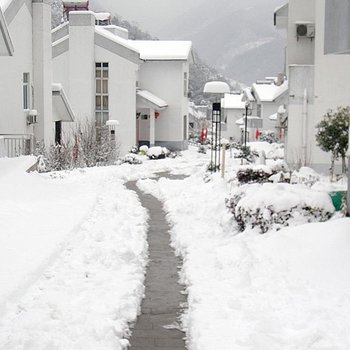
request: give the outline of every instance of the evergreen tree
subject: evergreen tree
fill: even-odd
[[[331,152],[331,166],[330,170],[332,180],[334,176],[334,166],[335,160],[342,159],[342,173],[345,174],[346,170],[346,155],[348,148],[350,108],[350,106],[345,107],[338,107],[337,111],[333,112],[331,110],[325,114],[323,120],[316,126],[318,130],[316,136],[316,140],[319,147],[326,152]]]

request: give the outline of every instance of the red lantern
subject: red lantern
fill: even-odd
[[[259,140],[260,134],[259,129],[256,129],[256,136],[255,134],[256,140]]]
[[[207,128],[203,128],[202,131],[201,136],[201,140],[203,144],[206,140],[207,138],[208,129]]]
[[[155,112],[155,118],[157,119],[160,115],[160,113],[159,112]]]

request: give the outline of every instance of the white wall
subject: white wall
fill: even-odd
[[[315,105],[314,126],[321,121],[323,115],[330,109],[336,110],[338,106],[350,106],[350,55],[324,55],[325,11],[325,0],[317,0],[316,15],[316,27],[317,39],[315,43]],[[325,162],[328,168],[330,163],[330,155],[323,152],[317,147],[314,146],[312,151],[313,153],[313,162],[318,167]]]
[[[95,62],[109,62],[109,119],[118,120],[120,124],[117,129],[117,136],[120,140],[121,144],[121,153],[123,154],[128,152],[132,146],[136,145],[136,78],[138,67],[138,65],[116,55],[100,47],[96,46],[95,49]]]
[[[222,131],[222,137],[228,139],[228,140],[232,137],[236,142],[240,142],[241,140],[241,131],[240,127],[236,123],[237,120],[241,118],[245,115],[245,110],[241,109],[225,109],[224,112],[224,116],[227,120],[226,125],[226,130]]]
[[[22,81],[24,72],[30,72],[31,82],[33,82],[32,55],[32,16],[26,4],[23,4],[18,13],[10,23],[8,23],[10,33],[14,47],[14,53],[13,57],[0,57],[0,75],[1,79],[0,84],[0,134],[8,134],[19,133],[17,134],[30,133],[33,131],[32,126],[27,127],[25,113],[23,109],[23,104]],[[32,1],[27,1],[30,7]]]
[[[307,38],[297,38],[296,31],[296,21],[315,22],[315,0],[290,0],[289,3],[288,24],[287,47],[287,64],[301,64],[301,65],[314,63],[314,42]],[[317,31],[315,35],[318,35]]]
[[[156,142],[168,142],[183,148],[187,147],[187,140],[184,140],[184,127],[183,119],[186,114],[188,119],[188,99],[184,95],[184,72],[188,72],[188,64],[180,61],[148,61],[141,64],[139,75],[140,83],[140,88],[147,90],[166,101],[168,105],[167,109],[160,111],[160,115],[156,121],[156,135],[155,133]],[[188,122],[186,134],[188,137]]]

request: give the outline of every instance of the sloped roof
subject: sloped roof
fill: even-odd
[[[13,0],[0,0],[0,6],[3,12],[7,11],[6,10]]]
[[[192,41],[167,41],[145,40],[140,41],[138,40],[129,40],[130,44],[136,49],[140,52],[140,58],[144,60],[188,60],[192,47]]]
[[[5,2],[4,0],[0,0],[0,6],[1,4],[0,11],[0,56],[12,56],[14,51],[14,50],[11,38],[9,32],[7,24],[2,11],[3,5]]]
[[[75,118],[75,116],[69,101],[65,92],[61,84],[55,83],[53,84],[52,85],[52,91],[53,117],[55,121],[58,121],[73,122]]]
[[[222,108],[227,109],[245,109],[245,103],[246,102],[242,101],[243,97],[243,94],[225,94],[223,99],[221,101]]]
[[[162,99],[157,96],[146,90],[137,90],[137,96],[147,103],[152,105],[155,109],[163,109],[169,106],[168,105],[163,99]]]
[[[272,102],[274,101],[288,90],[288,81],[284,81],[284,83],[283,84],[279,86],[272,82],[270,83],[266,83],[260,84],[254,83],[252,87],[256,97],[262,102]]]

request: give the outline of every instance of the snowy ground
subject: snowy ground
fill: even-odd
[[[10,160],[0,160],[1,193],[0,204],[1,229],[0,234],[0,303],[1,307],[0,330],[0,349],[42,350],[121,349],[127,343],[122,339],[128,332],[128,322],[135,319],[143,291],[143,275],[147,258],[147,246],[145,236],[147,215],[133,193],[126,190],[122,183],[128,180],[137,180],[140,188],[162,200],[172,226],[172,242],[178,253],[184,257],[184,263],[181,278],[188,292],[189,308],[184,320],[190,350],[236,349],[253,350],[295,349],[340,350],[350,349],[350,282],[349,277],[350,219],[335,219],[327,223],[308,224],[262,234],[249,229],[240,234],[231,215],[225,208],[224,201],[236,183],[222,180],[218,174],[211,177],[211,181],[203,181],[208,156],[190,150],[181,157],[156,161],[147,161],[140,165],[127,165],[54,174],[55,176],[22,173],[28,159],[9,164]],[[190,175],[184,180],[152,180],[154,173],[164,171]],[[237,165],[237,160],[228,159],[228,179]],[[322,190],[328,186],[326,180],[322,179],[314,187]]]
[[[1,225],[1,245],[0,262],[2,317],[0,321],[0,349],[42,350],[67,349],[121,349],[125,343],[122,339],[128,332],[128,322],[135,320],[144,291],[143,281],[147,256],[146,227],[147,213],[141,206],[135,194],[126,190],[112,167],[58,174],[54,177],[23,173],[15,166],[2,181],[0,205]]]

